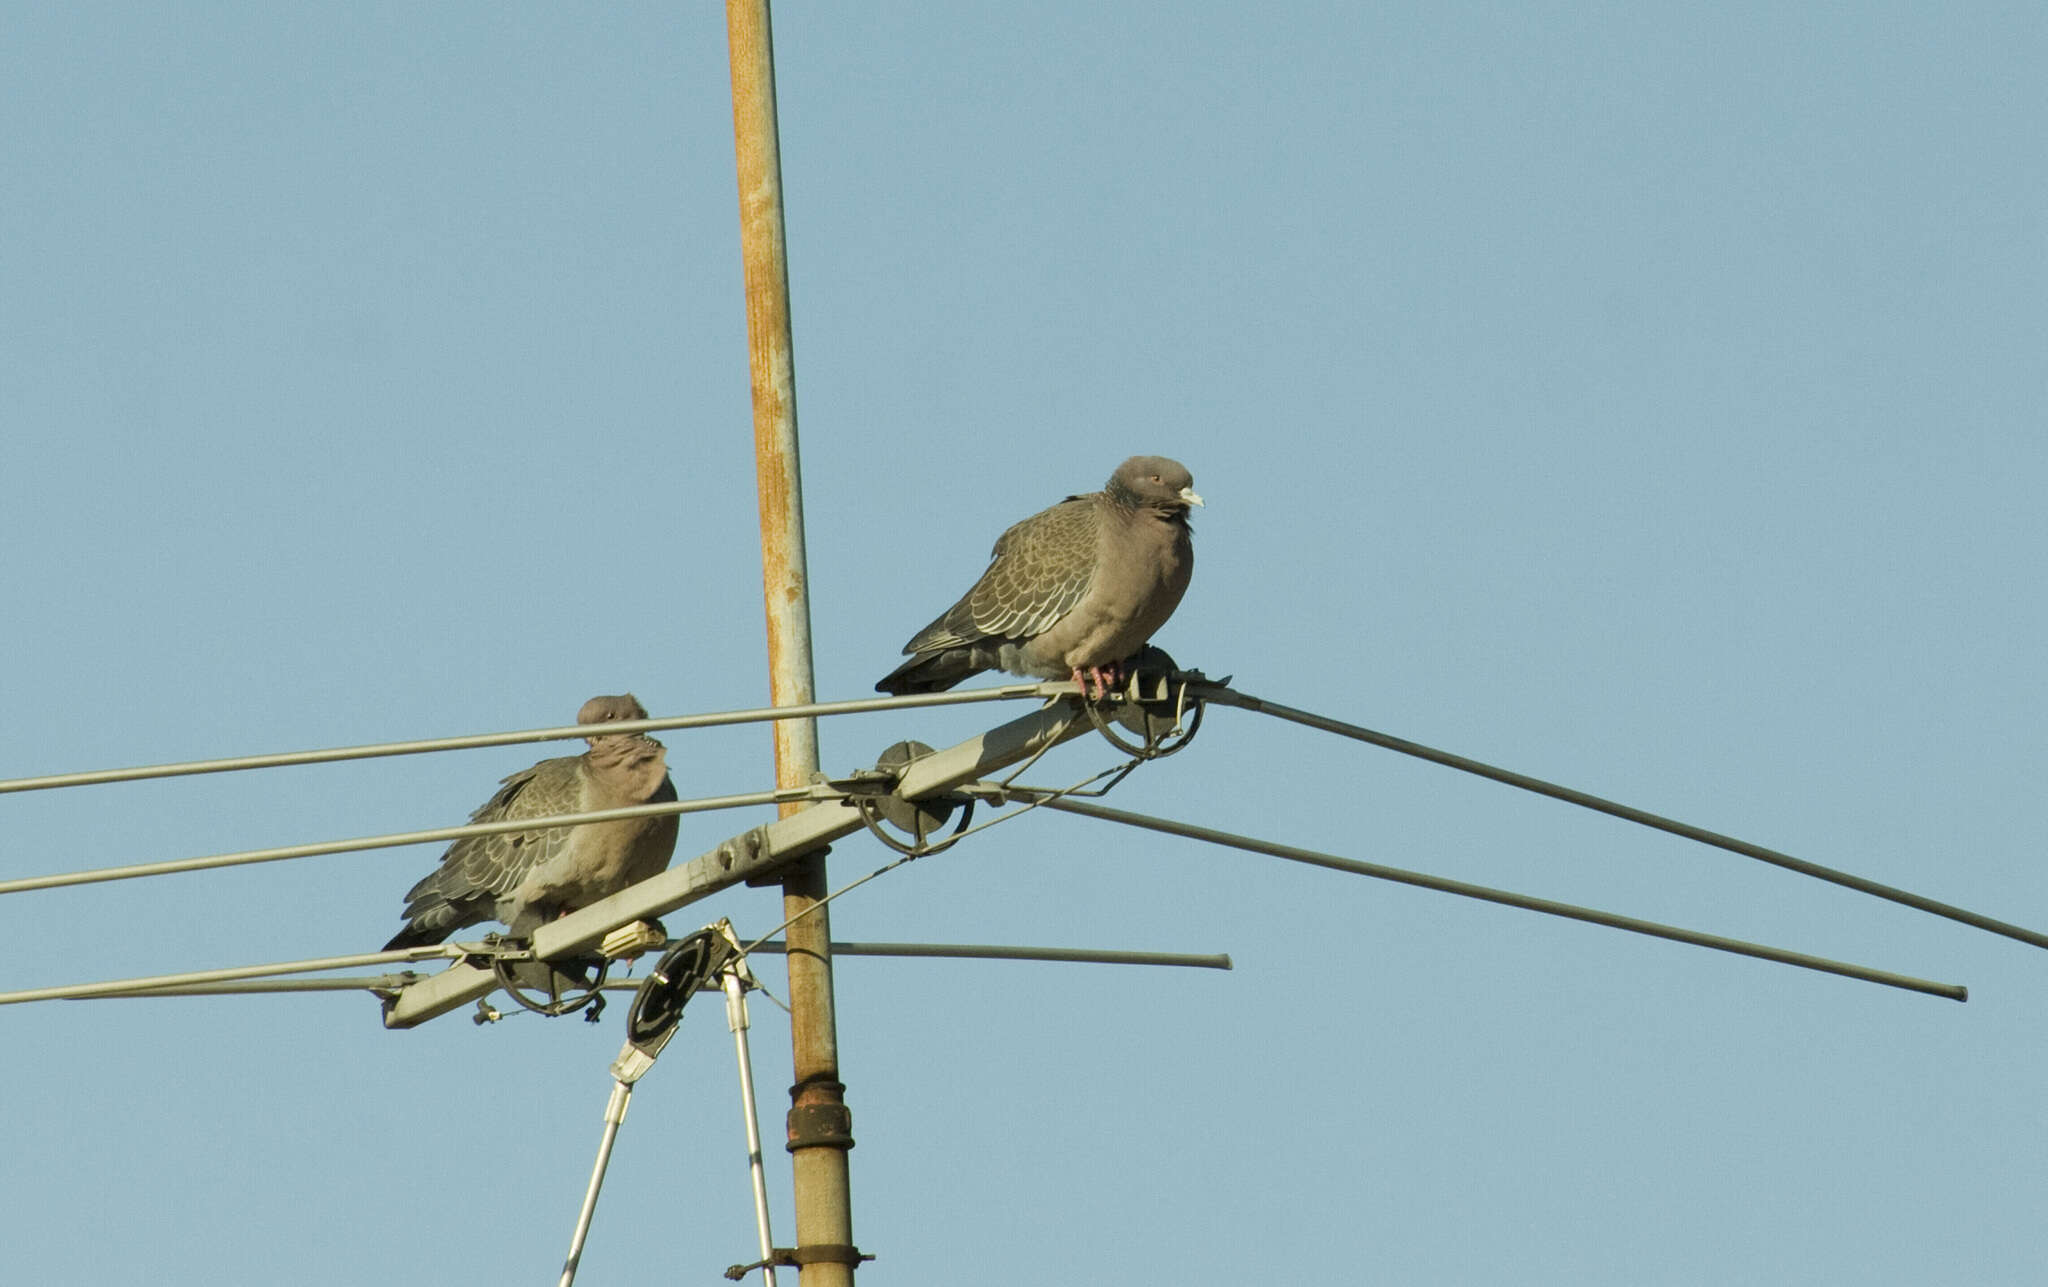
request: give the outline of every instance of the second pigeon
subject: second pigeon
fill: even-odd
[[[385,947],[390,950],[440,943],[457,929],[491,919],[505,923],[515,935],[527,935],[545,920],[580,908],[665,870],[672,857],[680,826],[675,815],[470,837],[452,843],[437,868],[408,891],[406,925]],[[584,755],[549,759],[504,779],[500,790],[471,816],[473,822],[509,821],[677,800],[677,794],[666,770],[664,744],[639,733],[590,736]],[[631,694],[594,697],[581,707],[577,722],[585,725],[647,718],[647,712]]]

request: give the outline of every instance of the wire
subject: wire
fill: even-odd
[[[1067,812],[1266,855],[1627,931],[1965,1002],[1968,990],[1961,985],[1935,982],[1815,956],[1379,864],[1354,860],[1191,824],[1072,801],[1049,798],[1041,802],[1054,811]]]
[[[585,725],[577,725],[184,762],[0,780],[0,794],[246,770],[387,757],[590,737],[700,728],[823,716],[1020,699],[1058,698],[1079,692],[1076,683],[1066,682],[1014,684],[989,688],[896,697],[881,697]]]
[[[751,988],[767,998],[786,1015],[794,1016],[792,1007],[750,972]],[[760,950],[771,951],[777,950],[777,944],[764,945]]]
[[[1917,894],[1557,784],[1331,718],[1292,708],[1211,683],[1196,685],[1199,697],[1351,738],[1702,843],[2041,948],[2048,948],[2048,935]]]

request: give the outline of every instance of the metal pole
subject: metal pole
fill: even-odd
[[[745,968],[743,957],[736,965],[728,968],[722,975],[729,1027],[734,1037],[760,1251],[766,1287],[776,1287],[775,1267],[772,1262],[773,1244],[765,1181],[764,1163],[748,1035],[749,1021],[740,970]]]
[[[769,0],[727,0],[737,176],[747,313],[772,703],[778,706],[814,701],[790,317]],[[804,1287],[851,1287],[857,1254],[853,1249],[847,1153],[853,1141],[838,1066],[831,974],[829,913],[818,905],[828,891],[822,855],[795,863],[783,880],[785,917],[796,918],[787,931],[794,1081],[788,1127],[794,1174],[796,1233]],[[805,786],[819,765],[815,720],[799,719],[774,724],[778,785]]]

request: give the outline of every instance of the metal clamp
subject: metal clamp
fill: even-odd
[[[827,1102],[796,1105],[786,1115],[787,1142],[786,1149],[790,1154],[806,1148],[821,1147],[849,1150],[855,1146],[851,1123],[851,1111],[842,1103]]]
[[[818,1263],[835,1263],[855,1267],[864,1262],[876,1260],[875,1255],[861,1252],[858,1247],[850,1244],[832,1244],[817,1243],[795,1248],[774,1248],[771,1257],[748,1264],[734,1264],[723,1271],[726,1278],[735,1282],[742,1281],[751,1271],[771,1267],[798,1267]]]
[[[973,814],[973,799],[951,793],[913,802],[893,793],[902,771],[914,760],[933,753],[931,746],[906,740],[889,746],[879,757],[874,775],[859,782],[849,796],[867,829],[886,846],[907,857],[920,857],[941,852],[956,843],[968,828]],[[935,840],[931,837],[946,826],[957,806],[961,814],[951,833]],[[883,827],[883,822],[913,837],[908,845]]]

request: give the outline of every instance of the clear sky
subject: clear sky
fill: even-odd
[[[2048,17],[2038,5],[783,4],[776,29],[819,692],[858,697],[977,572],[1001,528],[1149,451],[1185,460],[1201,492],[1194,587],[1158,642],[1243,689],[1579,786],[2038,928],[2048,925],[2043,484],[2048,484]],[[564,723],[590,694],[634,690],[658,715],[760,705],[766,688],[723,13],[713,4],[10,5],[0,46],[0,597],[9,607],[0,776]],[[2047,958],[2034,949],[1371,748],[1219,709],[1188,753],[1138,772],[1109,803],[1968,985],[1966,1006],[1064,817],[1030,816],[866,886],[836,905],[839,936],[1232,952],[1235,972],[856,960],[838,973],[857,1233],[875,1282],[1984,1283],[2037,1280],[2048,1169],[2040,1075]],[[0,1009],[0,1231],[8,1280],[41,1285],[546,1281],[557,1271],[595,1148],[620,1018],[384,1031],[367,997],[56,1003]],[[375,949],[437,850],[425,847],[0,898],[8,989]],[[1,798],[7,877],[456,823],[541,751],[519,748]],[[592,1234],[584,1281],[707,1280],[754,1245],[728,1034],[704,1005],[639,1088]],[[983,709],[846,718],[822,729],[827,769],[858,769],[899,737],[946,746],[1003,717]],[[683,795],[757,790],[772,778],[766,732],[667,734]],[[757,1001],[756,1055],[770,1141],[786,1107],[786,1027]],[[668,918],[772,928],[774,895],[741,889]],[[1115,761],[1084,740],[1033,771],[1057,786]],[[766,815],[686,819],[686,857]],[[888,856],[858,837],[829,859],[847,881]],[[785,1156],[770,1157],[779,1240],[792,1240]]]

